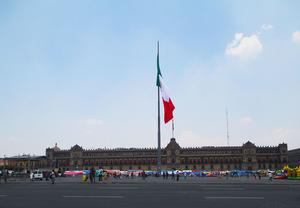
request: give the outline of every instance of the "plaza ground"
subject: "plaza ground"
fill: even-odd
[[[111,179],[105,183],[97,183],[93,184],[81,182],[80,177],[72,177],[68,178],[58,178],[53,186],[49,181],[10,181],[6,184],[0,183],[0,208],[29,207],[41,207],[45,208],[60,207],[70,207],[74,208],[85,207],[168,207],[176,208],[183,207],[251,207],[263,207],[282,208],[286,207],[291,208],[300,206],[300,182],[284,180],[271,182],[264,178],[260,181],[252,178],[213,178],[190,178],[186,179],[180,178],[180,181],[170,180],[164,180],[161,178],[147,178],[145,181],[140,178],[128,179]]]

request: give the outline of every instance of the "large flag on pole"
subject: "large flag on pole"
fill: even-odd
[[[156,84],[160,89],[163,102],[164,108],[164,122],[167,123],[171,120],[173,119],[173,112],[175,108],[171,99],[168,92],[167,88],[164,84],[160,69],[159,62],[159,53],[158,51],[157,58],[157,77]]]

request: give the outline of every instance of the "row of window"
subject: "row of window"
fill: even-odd
[[[158,160],[154,159],[110,159],[102,160],[98,159],[96,160],[83,160],[83,165],[96,165],[94,166],[103,165],[132,165],[130,164],[137,165],[145,165],[156,164]],[[197,165],[204,164],[222,164],[220,165],[227,164],[238,164],[243,162],[241,161],[243,160],[235,158],[237,159],[182,159],[180,160],[180,164],[199,164]],[[280,162],[276,159],[273,160],[271,159],[267,161],[263,159],[262,160],[258,159],[257,162],[258,164],[269,163],[276,163]],[[57,160],[56,162],[61,166],[68,166],[69,164],[69,160]],[[164,157],[162,160],[162,164],[167,164],[167,161]],[[171,163],[174,164],[177,162],[173,159],[172,161],[171,159]],[[248,158],[247,162],[252,162],[251,158]],[[284,159],[283,163],[286,162]]]
[[[225,163],[241,163],[242,161],[242,159],[235,158],[233,159],[225,159],[221,158],[217,159],[213,158],[215,159],[208,158],[207,160],[207,158],[203,159],[204,158],[200,159],[201,158],[197,159],[181,159],[181,164],[187,164],[185,163],[194,164],[199,164],[203,163],[205,164],[212,163],[217,164],[222,163],[220,164]]]
[[[259,162],[258,167],[258,169],[267,169],[265,168],[271,169],[276,168],[276,169],[280,167],[277,163],[273,164],[269,163],[270,164],[264,164],[266,163],[260,164]]]
[[[257,162],[260,163],[265,163],[269,162],[270,163],[277,163],[281,161],[278,159],[257,159]],[[285,163],[286,161],[286,160],[284,157],[282,162]]]
[[[219,155],[224,154],[228,155],[235,154],[242,154],[242,150],[222,150],[224,151],[220,150],[204,150],[200,151],[182,151],[181,155],[182,154],[189,155],[199,155],[210,154]]]
[[[125,160],[121,159],[117,159],[111,160],[113,159],[109,160],[83,160],[83,165],[127,165],[134,164],[132,165],[147,164],[156,164],[158,160],[154,159],[131,159]],[[205,160],[197,159],[192,159],[186,160],[188,159],[182,159],[179,164],[226,164],[231,163],[229,164],[235,163],[233,164],[242,163],[241,159],[227,160],[222,160],[215,159],[217,160],[213,160],[203,159]],[[69,163],[69,161],[63,160],[57,160],[57,164],[58,162],[60,166],[67,166]],[[167,160],[166,159],[162,159],[162,164],[167,164]],[[175,160],[172,160],[171,163],[174,164],[176,163]]]
[[[126,152],[122,153],[118,152],[104,153],[105,152],[97,153],[83,153],[83,156],[86,157],[96,157],[113,156],[152,156],[157,154],[157,152],[155,151],[153,152]]]

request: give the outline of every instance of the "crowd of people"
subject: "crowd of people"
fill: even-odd
[[[160,177],[164,180],[175,180],[173,181],[185,180],[192,177],[214,177],[225,178],[225,179],[241,177],[253,178],[256,180],[261,180],[262,176],[268,177],[269,181],[273,181],[273,176],[272,172],[268,172],[265,174],[258,172],[226,171],[204,171],[200,172],[172,170],[163,170],[160,172],[155,171],[133,170],[124,171],[116,170],[111,170],[95,169],[95,167],[92,167],[87,170],[77,171],[72,172],[79,172],[83,182],[88,182],[92,184],[97,182],[106,182],[110,179],[116,180],[129,179],[140,178],[145,181],[147,177],[154,177],[158,178]],[[53,184],[55,183],[55,178],[65,176],[67,171],[65,173],[56,171],[54,169],[50,171],[42,171],[40,180],[44,180],[49,181]],[[0,172],[0,184],[2,179],[6,183],[9,175],[8,170]],[[31,171],[33,172],[29,172],[29,177],[31,181],[36,181],[35,175],[36,171]],[[74,174],[69,176],[75,176]]]
[[[89,178],[90,183],[95,183],[97,177],[99,182],[106,182],[109,178],[119,180],[123,179],[127,179],[140,178],[144,180],[148,177],[154,177],[158,178],[160,177],[164,180],[175,180],[173,181],[185,180],[191,177],[211,177],[226,178],[228,181],[229,177],[231,178],[239,178],[241,177],[252,178],[256,180],[261,180],[263,176],[267,176],[271,182],[273,178],[273,174],[270,172],[266,174],[256,173],[239,174],[235,172],[230,172],[228,171],[223,173],[217,172],[211,173],[204,175],[204,172],[202,175],[200,174],[197,175],[190,172],[169,171],[153,172],[149,171],[145,172],[144,170],[130,171],[107,170],[95,170],[94,167],[83,173],[83,181],[87,183]]]

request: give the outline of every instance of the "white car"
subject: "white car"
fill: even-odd
[[[42,180],[43,179],[43,175],[42,171],[37,170],[33,172],[33,178],[31,179],[36,180]]]

